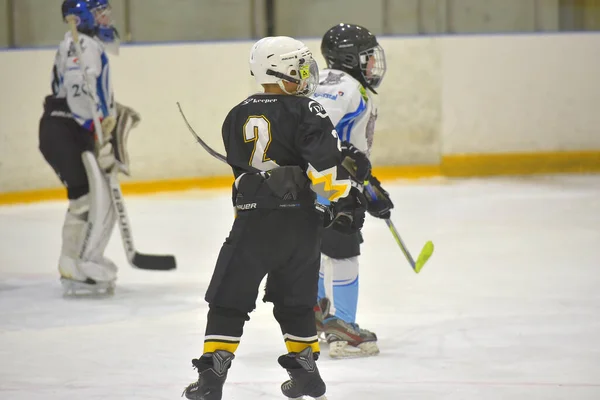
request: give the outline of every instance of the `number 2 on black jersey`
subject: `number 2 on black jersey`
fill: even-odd
[[[247,120],[243,127],[244,139],[245,143],[254,142],[254,146],[248,164],[262,171],[267,171],[279,166],[278,164],[269,158],[266,154],[271,143],[272,138],[271,133],[270,122],[265,116],[261,115],[258,116],[252,115]]]

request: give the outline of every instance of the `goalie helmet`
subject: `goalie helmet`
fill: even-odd
[[[379,45],[375,35],[362,26],[352,24],[340,23],[327,31],[323,37],[321,45],[321,52],[326,61],[328,68],[337,69],[346,72],[372,91],[376,93],[374,89],[380,85],[386,71],[386,63],[384,49]]]
[[[251,73],[258,84],[277,84],[286,93],[293,95],[309,96],[315,91],[318,84],[318,68],[310,50],[301,41],[285,36],[265,37],[254,44],[251,50],[249,62]],[[286,81],[298,84],[298,89],[293,93],[288,92],[282,82]]]
[[[110,44],[118,42],[119,36],[117,31],[113,24],[111,12],[111,7],[108,0],[64,0],[61,7],[62,15],[64,21],[68,15],[75,15],[77,20],[77,30],[82,33],[92,36],[97,36],[103,43]]]
[[[96,21],[90,6],[90,1],[80,0],[64,0],[61,7],[63,21],[66,21],[66,17],[73,14],[76,18],[76,27],[79,32],[92,36],[96,34]]]

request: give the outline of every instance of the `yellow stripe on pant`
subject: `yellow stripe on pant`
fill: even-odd
[[[212,353],[218,350],[224,350],[233,353],[237,350],[240,342],[238,341],[230,341],[216,340],[208,339],[204,341],[204,354],[208,353]]]
[[[320,353],[320,348],[317,337],[306,338],[306,340],[302,340],[305,338],[299,338],[295,337],[294,340],[288,337],[284,337],[285,341],[286,347],[289,353],[298,353],[302,351],[307,347],[311,347],[313,353]]]

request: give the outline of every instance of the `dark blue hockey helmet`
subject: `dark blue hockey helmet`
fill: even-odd
[[[64,0],[62,4],[62,15],[64,20],[68,14],[77,16],[77,29],[81,32],[90,35],[95,35],[102,41],[106,43],[111,43],[118,39],[118,34],[113,25],[111,13],[111,7],[108,0]]]
[[[66,20],[67,15],[75,15],[77,22],[76,21],[77,30],[83,33],[92,35],[96,33],[96,19],[90,7],[91,0],[64,0],[61,7],[63,20]]]

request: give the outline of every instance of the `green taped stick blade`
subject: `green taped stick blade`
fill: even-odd
[[[419,273],[420,271],[431,256],[434,250],[434,246],[432,242],[428,241],[424,246],[419,255],[415,264],[415,268],[414,269],[416,273]]]

